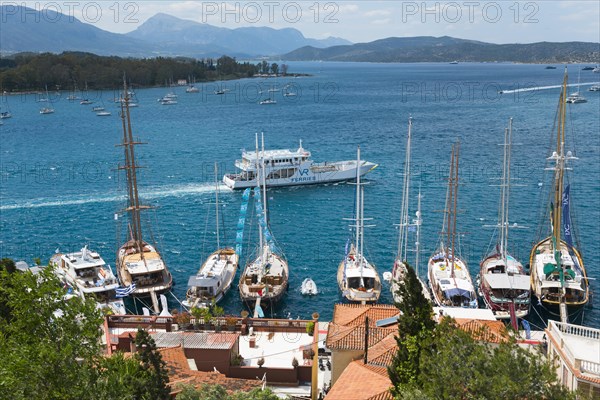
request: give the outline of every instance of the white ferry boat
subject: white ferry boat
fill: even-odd
[[[287,186],[336,182],[356,179],[357,173],[357,160],[317,163],[311,160],[311,153],[302,147],[302,140],[297,150],[284,149],[264,151],[261,155],[264,159],[264,165],[266,176],[266,187]],[[241,172],[234,174],[226,174],[223,178],[223,182],[232,189],[243,189],[257,186],[256,179],[257,157],[256,152],[243,151],[241,160],[236,160],[235,165]],[[360,160],[360,176],[365,175],[377,167],[376,163]]]
[[[123,315],[127,313],[122,299],[116,297],[116,290],[120,286],[113,272],[97,252],[88,250],[86,245],[78,252],[63,254],[58,253],[53,256],[50,261],[50,265],[54,266],[56,274],[62,282],[72,290],[74,295],[77,295],[84,299],[91,299],[97,302],[98,308],[109,310],[113,314]]]

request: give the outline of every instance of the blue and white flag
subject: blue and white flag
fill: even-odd
[[[115,290],[116,294],[114,295],[117,297],[124,297],[128,296],[134,292],[136,288],[136,287],[135,283],[132,283],[132,284],[126,287],[120,287]]]

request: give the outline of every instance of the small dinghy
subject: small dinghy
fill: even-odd
[[[303,282],[301,288],[301,293],[304,295],[316,295],[318,292],[317,287],[314,281],[310,278],[306,278]]]

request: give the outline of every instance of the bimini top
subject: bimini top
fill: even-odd
[[[525,291],[530,289],[530,277],[526,275],[519,275],[497,274],[484,274],[483,276],[486,282],[491,289],[508,289],[523,290]]]

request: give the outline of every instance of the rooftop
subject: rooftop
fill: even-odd
[[[238,332],[155,332],[150,334],[159,348],[181,346],[184,348],[203,349],[221,349],[226,350],[232,348],[240,335]]]
[[[393,399],[389,390],[392,385],[387,373],[387,369],[383,367],[378,367],[364,364],[359,360],[350,363],[340,376],[325,398],[327,400],[374,400]]]
[[[292,361],[295,357],[302,366],[303,364],[303,350],[312,348],[313,338],[306,333],[294,332],[272,332],[258,331],[254,332],[255,338],[255,343],[254,347],[250,347],[251,340],[250,336],[241,336],[239,342],[239,353],[244,359],[244,366],[258,366],[258,360],[263,357],[265,361],[263,367],[282,368],[292,368]]]
[[[591,328],[577,325],[560,323],[556,321],[550,320],[546,331],[556,347],[560,349],[565,358],[574,368],[579,370],[583,375],[582,377],[587,378],[596,382],[600,383],[600,329]]]
[[[389,335],[397,331],[397,324],[384,327],[377,327],[377,321],[394,317],[399,314],[399,310],[393,305],[382,305],[336,304],[334,310],[333,321],[329,324],[326,343],[328,348],[332,349],[347,350],[360,350],[364,348],[365,327],[365,323],[367,316],[369,319],[369,347],[373,346]]]

